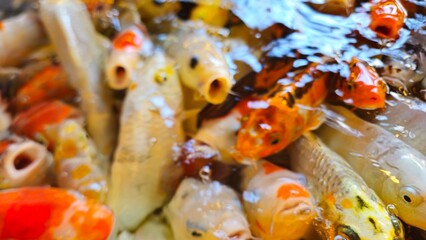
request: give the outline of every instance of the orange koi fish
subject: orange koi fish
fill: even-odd
[[[397,0],[374,0],[371,9],[370,14],[371,18],[370,29],[376,33],[379,38],[394,40],[398,38],[400,29],[403,27],[405,20],[406,16],[406,12],[404,8],[401,3]]]
[[[0,192],[0,239],[41,239],[45,240],[64,239],[80,239],[103,240],[107,239],[113,232],[114,219],[112,211],[106,207],[93,201],[87,200],[81,195],[75,192],[54,188],[20,188]]]
[[[69,118],[78,118],[82,115],[79,110],[71,106],[56,100],[57,101],[44,102],[34,106],[27,110],[17,115],[12,123],[11,128],[12,131],[17,134],[23,136],[52,145],[53,141],[52,139],[48,139],[45,133],[46,127],[50,125],[58,124]]]
[[[281,82],[266,95],[255,101],[248,101],[248,112],[243,116],[242,125],[237,135],[237,141],[235,147],[234,158],[239,161],[248,160],[256,160],[266,157],[283,149],[290,143],[307,131],[317,128],[323,122],[324,118],[322,112],[318,110],[319,105],[324,101],[328,93],[327,87],[328,73],[319,73],[314,66],[310,66],[306,71],[296,74],[293,79],[283,79],[287,82]]]
[[[341,100],[342,100],[347,104],[362,109],[371,110],[385,107],[385,103],[387,88],[386,84],[382,78],[378,74],[374,68],[367,63],[356,58],[353,58],[349,64],[350,70],[350,74],[347,79],[339,82],[335,92]]]
[[[45,101],[57,99],[62,99],[71,98],[76,96],[76,91],[69,85],[67,77],[64,72],[61,66],[52,65],[45,68],[31,79],[18,90],[15,98],[13,102],[14,107],[18,110],[26,109],[39,103]]]
[[[312,196],[305,185],[303,175],[295,173],[266,161],[262,160],[254,167],[246,167],[243,171],[243,179],[242,183],[243,195],[243,204],[245,208],[252,232],[255,236],[266,240],[271,239],[285,239],[292,240],[301,239],[307,231],[315,216],[315,204]]]

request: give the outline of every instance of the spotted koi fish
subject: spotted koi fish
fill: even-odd
[[[0,191],[0,239],[42,239],[46,240],[63,239],[81,239],[104,240],[111,236],[113,232],[114,219],[112,211],[106,207],[93,201],[87,200],[81,195],[75,192],[54,188],[21,188],[3,191]]]
[[[347,104],[359,109],[372,110],[385,107],[386,94],[387,90],[387,86],[383,79],[379,75],[374,68],[367,63],[354,57],[349,64],[350,74],[347,78],[342,81],[338,81],[335,92],[339,99]]]
[[[12,123],[11,128],[12,132],[47,144],[51,147],[53,147],[54,141],[53,139],[49,139],[48,135],[45,134],[46,128],[51,125],[59,124],[66,119],[74,118],[76,119],[81,117],[81,112],[77,109],[71,106],[56,100],[56,101],[43,102],[34,106],[27,110],[22,112],[16,116]]]
[[[372,189],[370,189],[362,178],[356,174],[347,162],[340,156],[328,148],[322,141],[312,134],[306,134],[301,137],[288,148],[292,166],[297,171],[302,173],[306,176],[321,210],[320,215],[315,224],[318,231],[325,239],[330,240],[337,239],[360,240],[376,239],[391,240],[400,240],[404,239],[404,235],[401,222],[394,216],[388,213],[384,204]]]
[[[255,100],[247,101],[242,120],[242,125],[237,135],[237,141],[235,147],[234,158],[239,161],[256,160],[268,156],[281,150],[304,133],[321,125],[324,120],[323,114],[318,108],[325,99],[328,93],[327,81],[330,74],[317,72],[315,66],[311,66],[306,70],[297,74],[291,79],[283,79],[267,94]]]
[[[398,0],[372,0],[373,4],[370,11],[371,21],[370,25],[370,29],[374,31],[379,38],[387,39],[392,40],[396,40],[399,36],[399,31],[403,26],[405,21],[406,15],[406,11],[402,5]]]

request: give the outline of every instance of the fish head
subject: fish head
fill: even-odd
[[[406,12],[403,6],[398,1],[392,0],[381,0],[383,1],[378,1],[372,6],[370,15],[371,19],[370,28],[376,33],[378,37],[382,38],[391,39],[397,39],[399,36],[399,31],[403,26],[406,16]]]
[[[300,183],[290,181],[279,186],[276,192],[277,203],[275,210],[273,213],[272,221],[268,229],[272,237],[273,236],[281,237],[289,236],[293,236],[294,239],[302,237],[312,222],[316,214],[315,209],[315,204],[308,190]]]
[[[426,230],[426,204],[426,164],[424,161],[424,156],[412,149],[410,153],[402,155],[398,160],[405,163],[398,166],[398,171],[394,173],[391,172],[387,173],[387,177],[382,186],[380,196],[383,201],[390,206],[390,209],[395,209],[395,214],[406,223],[413,226]]]
[[[374,68],[369,65],[365,62],[355,58],[350,62],[350,74],[345,81],[344,80],[336,93],[342,98],[344,102],[357,108],[368,110],[371,110],[384,107],[385,103],[387,88],[386,84],[382,78],[378,74]]]
[[[296,127],[295,118],[297,113],[289,114],[273,106],[270,106],[264,109],[255,109],[249,113],[247,117],[242,117],[242,126],[238,132],[236,145],[235,146],[235,151],[233,154],[234,158],[242,162],[248,159],[250,161],[256,160],[268,156],[281,150],[290,143],[290,127]]]
[[[383,200],[390,205],[388,205],[391,210],[394,209],[395,213],[405,222],[411,225],[422,229],[426,229],[426,218],[424,217],[426,213],[426,185],[423,183],[423,188],[419,186],[401,184],[397,184],[387,179],[383,186]]]
[[[182,48],[175,52],[179,52],[176,57],[179,67],[179,73],[183,84],[196,92],[209,103],[216,104],[222,103],[226,98],[232,87],[232,82],[230,72],[225,57],[212,38],[203,32],[199,32],[195,33],[181,33],[180,38]]]
[[[316,214],[314,201],[311,194],[306,187],[304,176],[275,165],[269,162],[262,160],[258,162],[256,173],[251,177],[248,171],[250,179],[248,183],[244,188],[243,201],[252,230],[255,235],[267,239],[298,239],[302,237],[312,222]],[[247,170],[243,173],[246,174]]]
[[[377,196],[369,189],[365,187],[353,186],[343,195],[333,194],[326,198],[327,208],[332,209],[332,211],[325,211],[330,213],[324,217],[334,223],[329,227],[327,235],[330,235],[332,239],[345,239],[349,240],[372,239],[386,239],[390,240],[403,239],[403,234],[402,225],[397,218],[388,212],[385,206]]]

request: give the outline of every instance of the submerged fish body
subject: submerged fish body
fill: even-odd
[[[412,225],[426,230],[426,191],[426,157],[416,150],[397,138],[391,133],[379,126],[363,121],[345,108],[339,107],[327,106],[333,111],[330,113],[329,127],[326,123],[317,132],[325,144],[344,158],[358,174],[362,177],[369,187],[372,188],[385,204],[391,204],[395,206],[399,217],[405,222]]]
[[[320,209],[320,222],[316,222],[317,230],[327,239],[347,239],[351,240],[384,239],[390,240],[403,239],[402,223],[394,216],[388,213],[385,206],[373,190],[368,187],[360,176],[355,173],[344,159],[330,149],[315,136],[311,134],[306,134],[300,138],[289,147],[289,151],[293,167],[298,171],[305,174],[317,199]]]
[[[426,128],[426,103],[418,99],[406,97],[396,94],[391,94],[395,97],[388,100],[388,104],[385,110],[375,117],[374,122],[384,128],[409,145],[426,156],[426,149],[425,145],[426,139],[424,132]]]
[[[262,159],[256,166],[248,166],[243,172],[243,182],[242,186],[243,192],[243,202],[251,229],[254,235],[263,239],[279,240],[278,239],[294,240],[299,239],[304,236],[309,228],[316,214],[315,209],[315,204],[311,195],[305,185],[304,177],[291,171],[277,166]]]
[[[54,188],[21,188],[12,190],[0,191],[0,239],[43,239],[47,240],[62,239],[80,239],[103,240],[107,239],[112,235],[114,226],[114,217],[112,211],[106,207],[93,201],[87,200],[81,195],[75,192]]]
[[[173,171],[174,163],[174,148],[176,144],[183,142],[183,132],[179,116],[183,108],[181,88],[177,74],[174,68],[174,62],[165,56],[161,51],[149,58],[138,74],[138,80],[130,85],[124,103],[120,121],[121,126],[118,145],[116,150],[111,172],[111,187],[109,195],[109,204],[116,213],[120,225],[129,230],[135,229],[147,216],[157,208],[162,206],[168,198],[168,193],[163,185],[164,177],[168,177],[167,171]]]
[[[207,183],[191,178],[186,178],[181,183],[175,195],[165,209],[165,214],[172,227],[173,235],[176,240],[185,240],[196,239],[201,240],[228,239],[243,240],[250,239],[251,236],[248,223],[245,218],[241,204],[237,195],[232,189],[215,181]]]
[[[238,133],[234,156],[239,161],[251,161],[266,157],[283,149],[305,132],[316,128],[321,125],[324,119],[322,113],[319,109],[320,104],[324,101],[328,93],[327,84],[328,78],[330,74],[317,72],[314,67],[309,67],[306,71],[300,73],[293,79],[289,82],[278,83],[277,87],[272,89],[270,93],[258,100],[248,101],[247,106],[247,112],[243,113],[242,121],[242,125]],[[250,105],[255,106],[252,109]]]

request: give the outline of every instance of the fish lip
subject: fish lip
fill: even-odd
[[[299,198],[290,199],[286,200],[285,203],[280,206],[279,205],[279,210],[277,211],[276,216],[284,219],[288,218],[292,218],[296,215],[299,219],[312,218],[315,213],[315,209],[313,204],[311,200],[309,199],[298,197]]]

